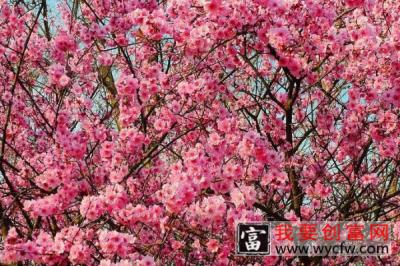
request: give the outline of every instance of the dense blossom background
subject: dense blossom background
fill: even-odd
[[[393,255],[388,257],[291,258],[265,257],[240,257],[234,255],[234,231],[236,221],[291,220],[367,220],[398,221],[400,213],[399,167],[400,47],[400,2],[396,0],[162,0],[138,0],[8,1],[0,0],[0,210],[2,233],[0,260],[3,264],[26,265],[243,265],[256,263],[266,265],[348,265],[362,262],[366,265],[399,264],[398,243],[393,241]]]

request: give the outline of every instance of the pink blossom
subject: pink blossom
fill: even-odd
[[[75,244],[77,245],[73,245],[70,250],[69,260],[73,263],[80,264],[88,264],[92,263],[92,259],[91,255],[93,252],[88,246],[80,244]]]
[[[216,239],[212,239],[208,241],[206,245],[207,245],[207,248],[209,252],[213,252],[214,253],[218,251],[219,247],[218,241]]]
[[[103,199],[98,197],[90,196],[92,197],[85,197],[82,201],[80,208],[80,211],[81,215],[90,221],[92,221],[100,217],[105,211],[105,205]]]
[[[345,1],[348,6],[351,7],[359,7],[363,6],[363,5],[365,1],[363,0],[347,0]]]
[[[206,4],[205,6],[207,11],[211,13],[212,14],[217,14],[221,12],[222,6],[222,0],[209,0]]]
[[[376,186],[379,182],[379,181],[376,174],[366,174],[361,177],[361,181],[364,186],[365,184],[365,186],[370,184]]]
[[[101,248],[105,254],[109,254],[112,255],[117,254],[122,257],[127,257],[127,256],[131,251],[133,247],[134,241],[135,243],[135,238],[127,234],[117,233],[119,232],[113,231],[101,231],[99,235],[99,239]]]
[[[52,5],[38,1],[2,1],[0,9],[0,179],[0,203],[4,226],[0,257],[1,264],[124,266],[131,265],[243,265],[308,264],[305,257],[269,257],[261,258],[236,256],[235,225],[239,222],[260,222],[272,220],[376,219],[373,206],[380,205],[379,219],[397,222],[400,218],[398,188],[400,81],[400,2],[371,0],[315,1],[282,0],[120,1],[103,0],[87,1],[64,0]],[[367,257],[355,257],[358,264],[400,264],[399,256],[385,256],[382,261]],[[345,257],[328,257],[321,260],[322,265],[345,264]],[[394,254],[400,249],[398,243],[393,241]]]

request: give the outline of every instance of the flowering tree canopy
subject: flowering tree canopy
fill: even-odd
[[[126,0],[10,1],[0,0],[0,214],[2,230],[0,261],[7,264],[82,265],[241,265],[252,263],[270,265],[313,264],[332,265],[333,259],[320,257],[311,258],[247,257],[234,256],[235,223],[239,221],[332,220],[399,220],[400,189],[398,184],[400,129],[399,123],[400,93],[400,2],[396,0],[226,0]],[[400,263],[399,256],[381,258],[334,257],[336,263],[363,262],[370,265],[381,263]]]

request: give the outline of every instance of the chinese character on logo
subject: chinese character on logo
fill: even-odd
[[[364,232],[363,234],[364,225],[360,224],[349,224],[346,226],[347,230],[347,240],[351,241],[364,240]]]
[[[327,224],[322,228],[323,237],[325,241],[340,240],[340,224],[333,225]]]
[[[276,226],[275,227],[274,236],[275,234],[275,239],[280,241],[283,240],[288,240],[292,241],[294,239],[293,236],[293,226],[290,224],[284,223]]]
[[[316,224],[300,224],[299,233],[300,241],[315,240],[317,240],[318,235],[317,234],[317,228]]]
[[[254,227],[250,226],[250,230],[245,231],[241,233],[241,239],[244,239],[246,234],[248,234],[248,243],[246,240],[245,244],[248,251],[253,250],[258,251],[260,247],[261,243],[258,239],[258,235],[261,234],[266,234],[266,231],[264,230],[256,230]]]
[[[376,239],[380,239],[384,241],[387,241],[389,237],[389,228],[388,224],[370,224],[370,240],[372,241]]]
[[[237,254],[258,255],[269,255],[270,251],[269,224],[244,224],[240,223],[237,227]]]

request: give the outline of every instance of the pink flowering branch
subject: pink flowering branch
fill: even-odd
[[[244,265],[257,263],[261,265],[378,264],[399,264],[396,256],[382,258],[368,257],[244,257],[235,255],[235,223],[250,221],[386,220],[397,222],[400,216],[398,184],[400,131],[399,124],[400,91],[398,49],[399,4],[358,0],[332,1],[148,1],[89,1],[63,0],[56,3],[20,1],[0,3],[0,122],[1,133],[0,160],[0,212],[2,231],[0,247],[0,263],[8,265],[99,265],[106,266],[139,265]]]

